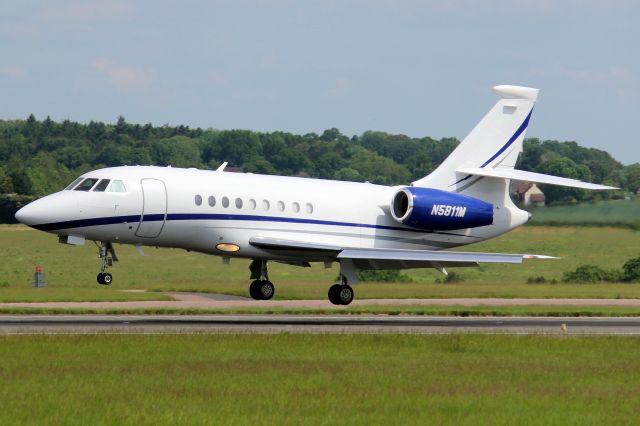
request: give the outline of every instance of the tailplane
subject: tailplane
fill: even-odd
[[[524,87],[503,85],[492,88],[501,98],[495,105],[438,168],[429,175],[414,182],[414,186],[435,188],[450,191],[461,192],[471,179],[469,175],[456,171],[463,168],[502,168],[513,169],[519,155],[522,150],[523,139],[538,95],[538,89]]]
[[[517,170],[515,164],[523,148],[523,141],[539,91],[533,88],[503,85],[492,88],[501,98],[495,105],[438,168],[426,177],[413,182],[413,186],[433,188],[476,197],[496,205],[511,205],[508,193],[509,181],[513,180],[597,190],[616,189],[608,186],[587,183],[576,180]]]

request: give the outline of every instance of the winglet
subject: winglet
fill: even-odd
[[[216,170],[216,172],[223,172],[226,167],[228,164],[228,162],[223,162]]]
[[[532,259],[561,259],[558,257],[544,255],[526,254],[525,254],[521,256],[523,257],[521,258],[529,260]]]

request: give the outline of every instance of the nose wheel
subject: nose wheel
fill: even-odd
[[[111,274],[109,273],[104,273],[102,272],[97,275],[97,280],[98,284],[105,285],[109,285],[111,284],[113,279]]]
[[[98,284],[103,285],[110,285],[113,280],[112,274],[105,272],[106,268],[113,266],[113,262],[118,260],[117,256],[113,247],[110,242],[101,242],[98,247],[99,249],[98,253],[101,260],[101,272],[97,276],[97,280]]]

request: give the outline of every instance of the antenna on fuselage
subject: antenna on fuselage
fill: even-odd
[[[228,164],[228,162],[223,162],[216,170],[216,172],[223,172],[226,167]]]

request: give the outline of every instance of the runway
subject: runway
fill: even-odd
[[[414,316],[352,315],[313,316],[291,315],[213,315],[181,316],[159,315],[49,315],[1,315],[0,320],[0,334],[145,334],[168,333],[376,333],[403,333],[426,334],[459,333],[549,334],[556,335],[640,335],[640,318],[546,318],[524,317],[436,317]]]

